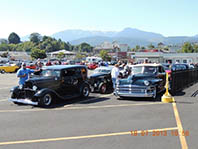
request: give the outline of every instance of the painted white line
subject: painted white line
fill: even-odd
[[[3,99],[1,100],[0,98],[0,102],[4,102],[9,100],[7,99]]]
[[[13,87],[4,87],[0,88],[0,90],[7,89],[11,89]]]
[[[140,106],[155,105],[159,104],[163,105],[161,104],[166,104],[168,103],[164,103],[158,102],[160,103],[149,103],[133,104],[123,104],[111,105],[95,106],[72,106],[72,104],[70,105],[66,105],[66,106],[61,108],[47,109],[27,109],[11,110],[0,110],[0,113],[17,112],[24,112],[39,111],[51,111],[66,110],[74,110],[89,109],[95,109],[110,108],[125,107]]]

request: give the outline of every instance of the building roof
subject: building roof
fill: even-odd
[[[154,67],[158,66],[162,66],[162,64],[152,63],[148,63],[144,64],[137,64],[133,66],[154,66]]]
[[[57,54],[62,52],[63,53],[67,55],[68,54],[74,55],[76,53],[74,52],[68,51],[64,49],[62,50],[57,51],[48,53],[51,54]]]

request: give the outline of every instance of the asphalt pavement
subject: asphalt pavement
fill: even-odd
[[[197,96],[191,97],[192,94],[197,91],[198,84],[193,85],[174,97],[176,102],[174,103],[164,103],[160,102],[160,96],[157,102],[152,100],[149,98],[135,98],[122,100],[117,98],[112,94],[105,94],[91,93],[89,99],[83,99],[79,98],[67,101],[60,102],[47,109],[26,105],[16,105],[8,101],[10,88],[17,84],[16,74],[0,74],[0,138],[0,148],[3,149],[36,149],[34,148],[43,149],[65,148],[78,149],[98,149],[105,148],[114,149],[119,148],[126,149],[130,148],[139,149],[147,148],[148,149],[168,149],[166,148],[172,149],[187,148],[196,149],[198,148],[197,137],[198,131],[197,124],[198,120],[197,118],[198,100]]]

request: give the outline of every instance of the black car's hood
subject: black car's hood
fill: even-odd
[[[55,77],[46,77],[41,76],[37,77],[31,78],[25,82],[30,82],[34,84],[34,85],[39,84],[43,82],[47,82],[53,80],[55,80]]]
[[[56,78],[52,76],[50,77],[39,76],[39,77],[30,78],[29,81],[32,81],[37,82],[38,81],[51,79]]]

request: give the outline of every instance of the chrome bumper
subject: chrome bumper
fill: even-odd
[[[114,93],[115,96],[126,97],[153,97],[154,94],[152,93],[129,93],[131,92],[127,93],[123,93],[116,91]]]
[[[7,100],[9,101],[19,103],[27,104],[32,105],[38,105],[38,102],[34,102],[28,99],[17,99],[11,98]]]

